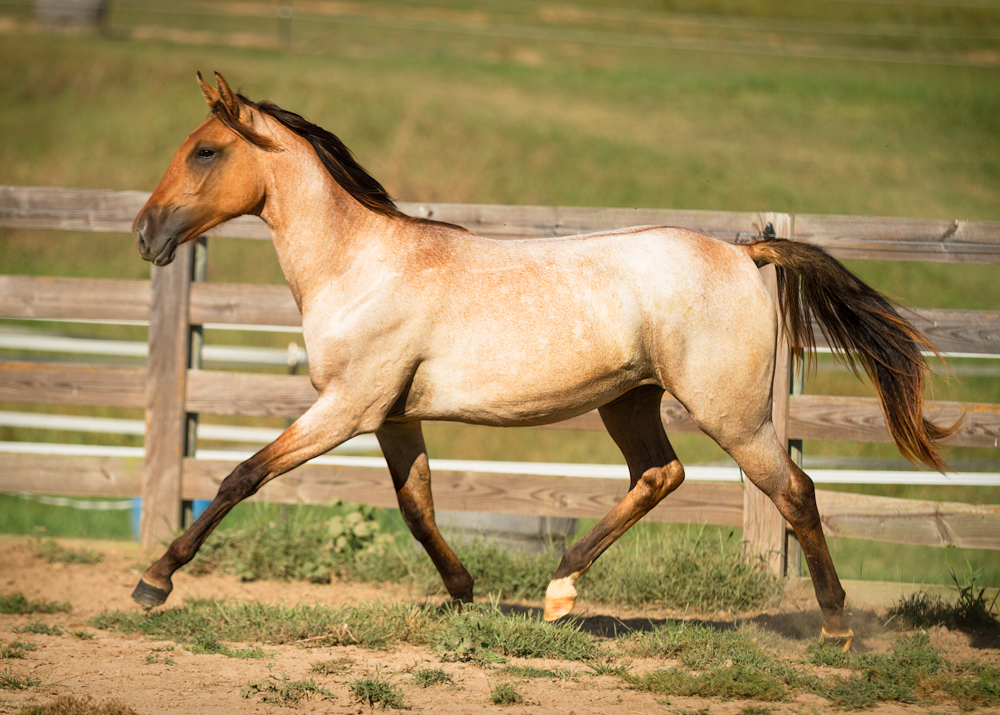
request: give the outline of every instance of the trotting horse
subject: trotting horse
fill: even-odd
[[[684,481],[684,471],[661,424],[659,405],[665,391],[684,404],[696,424],[734,458],[746,475],[773,500],[801,541],[822,613],[824,636],[850,641],[852,634],[843,616],[845,597],[822,533],[812,482],[781,447],[771,421],[777,314],[757,269],[768,263],[777,267],[781,305],[792,343],[812,347],[811,316],[852,367],[866,370],[876,387],[890,432],[907,458],[944,470],[933,443],[950,432],[923,417],[924,338],[881,297],[819,248],[776,238],[735,246],[696,231],[666,227],[643,227],[567,238],[497,241],[478,237],[457,226],[405,216],[336,136],[269,102],[255,103],[234,92],[217,73],[214,88],[197,76],[212,113],[180,146],[165,175],[134,222],[134,239],[142,257],[161,267],[171,262],[177,246],[242,213],[259,215],[270,228],[280,264],[302,315],[312,383],[320,395],[314,405],[276,439],[226,477],[210,506],[143,575],[132,597],[147,608],[164,603],[172,587],[171,574],[188,562],[232,507],[277,477],[360,433],[375,432],[384,453],[405,522],[433,561],[453,599],[471,601],[474,579],[443,539],[435,523],[427,454],[421,430],[422,420],[447,420],[495,426],[536,425],[563,420],[596,408],[630,467],[631,490],[593,529],[566,552],[546,591],[545,618],[552,621],[570,612],[576,597],[574,583],[617,538]]]

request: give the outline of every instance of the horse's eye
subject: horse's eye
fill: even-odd
[[[215,151],[211,149],[207,148],[200,148],[196,154],[197,158],[202,159],[210,159],[215,155]]]

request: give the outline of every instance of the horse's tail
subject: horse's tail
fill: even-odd
[[[913,463],[920,462],[943,473],[948,467],[937,451],[934,442],[953,433],[959,426],[941,427],[924,418],[924,382],[928,367],[921,350],[937,352],[920,331],[899,315],[890,300],[863,282],[818,246],[781,239],[765,239],[742,246],[758,266],[769,264],[776,266],[779,298],[791,344],[810,349],[815,347],[810,318],[815,319],[828,343],[857,376],[859,367],[868,374],[876,390],[889,431],[901,453]]]

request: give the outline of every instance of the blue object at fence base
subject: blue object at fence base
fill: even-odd
[[[139,540],[142,505],[142,498],[133,498],[131,501],[130,520],[131,530],[133,540]],[[212,500],[192,500],[192,520],[197,519],[207,508],[210,504]]]

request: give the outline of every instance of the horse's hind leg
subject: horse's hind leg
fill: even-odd
[[[768,419],[752,437],[737,444],[730,444],[724,439],[718,441],[736,460],[748,478],[771,498],[782,515],[794,529],[806,559],[823,619],[823,637],[845,641],[845,650],[849,648],[853,633],[844,620],[844,604],[846,595],[841,585],[826,543],[816,502],[813,482],[791,459],[781,447],[771,423]]]
[[[648,386],[635,389],[600,408],[600,414],[610,434],[624,454],[630,470],[631,485],[628,494],[589,532],[566,552],[546,592],[545,618],[550,621],[562,617],[572,610],[576,596],[574,582],[589,569],[593,562],[629,528],[683,482],[684,472],[664,431],[660,416],[660,403],[663,392],[659,387]]]
[[[392,477],[402,515],[412,534],[424,547],[440,574],[452,598],[459,602],[472,602],[474,581],[471,575],[444,540],[435,523],[428,458],[419,422],[385,422],[376,433]]]
[[[171,543],[165,554],[144,572],[132,595],[133,600],[146,607],[158,606],[165,602],[172,588],[171,578],[175,571],[190,561],[210,534],[234,506],[257,491],[270,480],[325,452],[354,434],[352,430],[331,428],[334,410],[329,402],[320,400],[273,442],[236,468],[221,484],[218,493],[204,513],[180,536]]]

